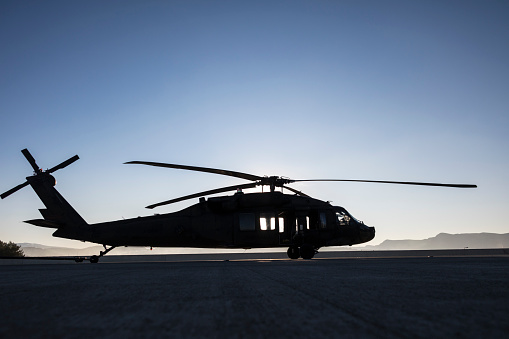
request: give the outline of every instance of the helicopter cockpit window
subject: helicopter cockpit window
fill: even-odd
[[[342,212],[336,212],[336,216],[339,223],[339,225],[349,225],[350,223],[350,216],[345,213],[346,212],[340,211]]]
[[[239,229],[242,231],[254,231],[255,229],[255,214],[253,213],[240,213],[239,216]]]
[[[259,219],[260,225],[260,230],[266,231],[267,230],[275,230],[276,228],[276,220],[274,215],[270,213],[260,213],[260,221]]]

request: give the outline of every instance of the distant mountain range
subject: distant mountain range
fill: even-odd
[[[104,251],[104,246],[96,245],[81,249],[58,247],[54,247],[31,243],[19,243],[18,245],[23,249],[25,256],[35,257],[44,256],[83,256],[98,255],[100,251]],[[111,251],[111,255],[139,255],[162,254],[179,254],[202,253],[213,253],[221,250],[209,249],[177,248],[156,248],[150,249],[150,247],[118,247]]]
[[[17,243],[21,247],[25,255],[29,257],[52,256],[85,256],[89,255],[98,254],[100,250],[104,250],[102,246],[93,246],[82,249],[67,248],[61,247],[55,247],[32,243]]]
[[[509,233],[505,234],[485,233],[455,234],[440,233],[436,236],[431,238],[420,240],[386,240],[380,244],[375,246],[367,245],[363,247],[333,247],[329,250],[421,250],[444,249],[462,249],[466,248],[475,249],[509,248]],[[102,246],[93,246],[81,249],[54,247],[30,243],[19,243],[23,250],[26,256],[87,256],[97,254],[102,250],[104,250]],[[114,255],[173,254],[204,253],[238,252],[244,250],[199,249],[185,248],[155,248],[152,250],[147,247],[120,247],[115,249],[110,253]],[[278,252],[284,250],[280,248],[275,249],[256,249],[250,250],[247,252],[265,251]]]
[[[423,250],[446,249],[465,249],[463,248],[478,249],[509,248],[509,233],[504,234],[486,233],[451,234],[446,233],[441,233],[434,237],[422,240],[386,240],[380,244],[375,246],[368,245],[363,248],[373,250]]]

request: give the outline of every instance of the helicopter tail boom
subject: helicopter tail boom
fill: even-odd
[[[80,158],[77,155],[46,171],[40,170],[34,159],[26,148],[21,151],[34,169],[34,175],[27,177],[25,182],[2,194],[1,197],[3,199],[20,189],[26,186],[31,186],[46,208],[39,210],[42,215],[43,219],[26,220],[25,222],[36,226],[57,229],[53,235],[59,237],[81,240],[85,240],[84,236],[87,232],[88,224],[64,198],[54,187],[56,184],[56,179],[50,174],[69,165]]]

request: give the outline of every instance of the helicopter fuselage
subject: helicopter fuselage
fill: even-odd
[[[345,209],[314,198],[284,194],[280,192],[268,192],[264,193],[237,193],[231,196],[215,197],[207,199],[203,198],[196,204],[177,212],[95,224],[90,225],[75,235],[65,233],[65,228],[57,230],[54,235],[59,237],[70,238],[115,246],[191,247],[208,248],[256,248],[300,246],[307,243],[315,249],[325,246],[351,245],[367,242],[374,238],[375,230],[352,217]]]

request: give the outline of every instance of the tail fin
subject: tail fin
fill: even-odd
[[[69,165],[79,159],[77,155],[48,170],[44,171],[38,167],[34,159],[27,149],[21,151],[34,169],[34,175],[27,177],[25,182],[2,194],[1,197],[3,199],[20,189],[28,185],[32,187],[47,209],[39,209],[44,219],[39,219],[24,221],[31,224],[42,227],[57,228],[57,231],[52,235],[60,237],[83,240],[80,235],[88,225],[85,220],[81,217],[54,187],[56,184],[56,179],[50,174]]]

